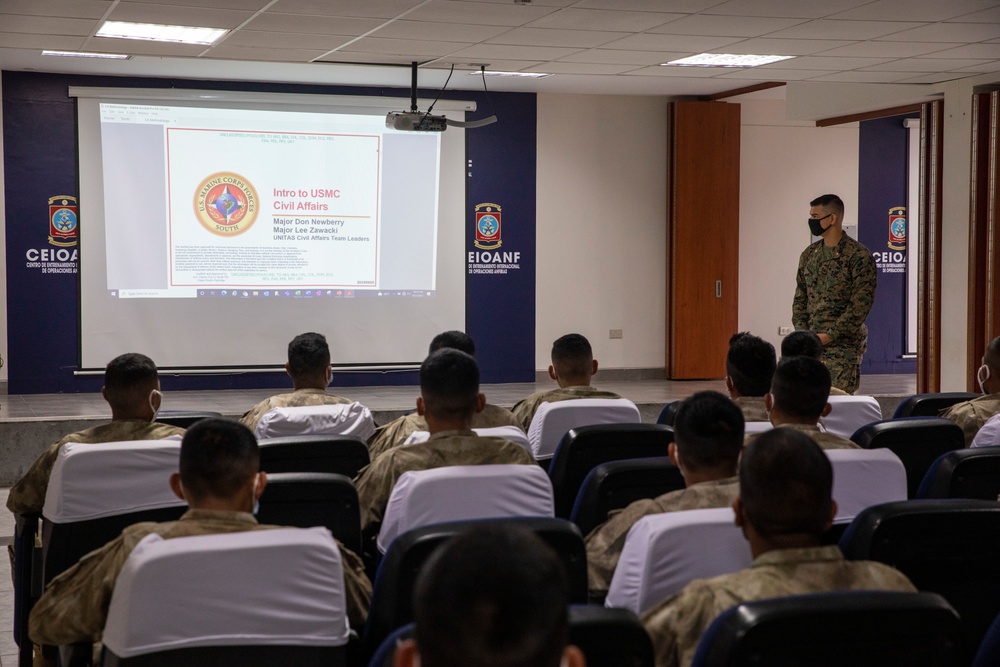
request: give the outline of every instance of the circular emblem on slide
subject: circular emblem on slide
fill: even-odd
[[[195,193],[194,204],[196,216],[201,224],[209,231],[220,236],[235,236],[248,230],[254,223],[258,214],[259,198],[253,185],[243,177],[232,172],[218,172],[204,179],[199,185]]]
[[[53,223],[58,230],[66,233],[73,232],[77,226],[77,219],[76,215],[72,210],[64,208],[60,208],[53,214]]]
[[[499,228],[498,222],[495,216],[491,215],[483,215],[478,222],[478,228],[480,233],[484,236],[494,236]]]

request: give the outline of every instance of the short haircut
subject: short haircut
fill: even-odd
[[[984,356],[984,361],[996,371],[1000,372],[1000,335],[989,342],[986,348]]]
[[[743,444],[745,422],[741,409],[727,397],[715,391],[701,391],[684,400],[678,408],[673,425],[677,449],[686,467],[695,470],[702,470],[729,467],[735,469]]]
[[[796,534],[820,535],[824,531],[829,520],[832,500],[833,471],[829,459],[820,447],[805,433],[789,427],[779,427],[758,435],[745,449],[739,463],[740,498],[748,520],[763,537]]]
[[[259,470],[259,454],[257,441],[252,432],[245,426],[235,421],[217,418],[207,418],[194,423],[184,434],[181,445],[179,471],[181,482],[186,492],[194,498],[233,498]]]
[[[439,334],[433,338],[430,344],[428,354],[431,354],[439,349],[448,348],[459,350],[474,357],[476,353],[475,344],[472,338],[464,332],[456,330],[451,330]]]
[[[816,198],[810,202],[810,206],[822,206],[833,213],[837,214],[840,219],[843,220],[845,207],[841,198],[834,194],[825,194]]]
[[[554,341],[551,353],[551,362],[560,376],[571,378],[582,378],[591,376],[593,356],[592,348],[588,340],[581,334],[573,333],[562,336]]]
[[[772,344],[747,332],[739,332],[730,338],[726,362],[727,375],[731,378],[734,387],[741,395],[762,397],[768,392],[776,364],[775,350]]]
[[[435,416],[452,419],[474,415],[479,391],[479,370],[475,359],[467,353],[452,348],[443,348],[429,355],[422,364],[419,371],[421,392],[426,411]]]
[[[781,412],[791,417],[818,421],[828,401],[831,387],[831,374],[822,361],[804,356],[786,358],[779,363],[772,379],[771,392],[775,407]]]
[[[147,402],[150,392],[158,388],[158,371],[156,365],[148,356],[138,353],[128,353],[117,356],[107,364],[104,377],[104,386],[107,400],[113,409],[126,409]]]
[[[795,356],[807,356],[815,359],[819,359],[823,356],[824,347],[817,334],[811,331],[805,330],[797,330],[787,335],[781,342],[781,355],[783,359]]]
[[[324,373],[331,360],[329,347],[325,337],[321,334],[312,332],[297,335],[288,345],[288,370],[292,377],[318,375]]]
[[[448,541],[434,554],[419,575],[414,596],[415,638],[423,667],[498,667],[512,665],[523,667],[558,667],[568,640],[568,588],[563,566],[553,551],[539,537],[522,527],[502,522],[485,522]]]

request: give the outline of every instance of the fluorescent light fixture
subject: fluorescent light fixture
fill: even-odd
[[[106,21],[95,35],[101,37],[171,42],[191,44],[211,45],[229,31],[225,29],[154,24]]]
[[[724,54],[704,53],[660,64],[665,66],[714,67],[743,68],[755,67],[794,58],[796,56],[770,55]]]
[[[86,58],[109,59],[130,59],[132,55],[124,54],[103,53],[95,52],[79,52],[63,51],[43,50],[40,54],[47,56],[73,57]]]
[[[543,78],[553,75],[549,73],[521,72],[493,71],[488,70],[484,72],[478,71],[470,71],[468,74],[478,76],[511,77],[534,78]]]

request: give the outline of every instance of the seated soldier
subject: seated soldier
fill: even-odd
[[[116,579],[130,553],[144,537],[154,534],[170,538],[278,528],[258,524],[252,512],[266,485],[266,474],[259,471],[259,455],[256,439],[247,428],[235,422],[222,419],[204,419],[192,426],[182,439],[178,471],[168,479],[175,495],[187,501],[190,509],[177,521],[139,523],[126,528],[119,537],[85,556],[75,565],[52,580],[30,613],[29,635],[35,643],[53,645],[100,641]],[[349,622],[359,628],[366,618],[372,589],[359,558],[338,543],[342,555]],[[248,586],[262,585],[260,581],[247,581]]]
[[[329,347],[323,335],[311,332],[298,335],[288,344],[286,372],[292,380],[294,392],[272,396],[259,403],[243,415],[240,421],[252,431],[255,431],[259,421],[269,411],[276,408],[344,404],[352,402],[347,399],[328,393],[326,389],[332,377],[331,357]]]
[[[400,445],[415,431],[428,431],[426,420],[417,413],[410,413],[378,428],[368,441],[369,452],[372,459],[390,449]],[[472,428],[488,428],[511,425],[521,427],[510,410],[486,403],[482,411],[474,414]],[[434,337],[430,345],[428,355],[442,348],[457,349],[475,357],[475,345],[473,339],[462,331],[447,331]]]
[[[485,396],[479,392],[479,371],[475,359],[461,351],[445,348],[430,354],[420,367],[420,396],[416,400],[417,413],[426,419],[430,437],[426,442],[391,449],[380,455],[360,471],[355,481],[360,502],[362,530],[369,536],[375,535],[382,521],[393,487],[400,476],[407,471],[422,470],[457,465],[502,464],[536,464],[533,455],[522,446],[501,438],[478,436],[471,428],[474,414],[485,406]]]
[[[578,648],[568,644],[568,587],[562,564],[550,547],[534,534],[519,526],[490,522],[471,529],[449,541],[436,552],[420,572],[414,596],[415,639],[401,641],[396,650],[394,667],[466,667],[476,665],[516,665],[520,667],[585,667],[585,658]]]
[[[903,574],[884,564],[867,561],[846,561],[837,546],[821,546],[822,535],[832,524],[837,509],[832,497],[833,472],[830,461],[820,448],[802,432],[787,428],[777,428],[763,434],[751,445],[745,448],[739,464],[739,496],[733,503],[737,526],[742,528],[754,560],[750,568],[739,572],[694,581],[644,614],[642,620],[653,641],[656,667],[686,666],[690,664],[701,636],[710,623],[725,610],[744,602],[792,595],[851,590],[870,590],[915,592],[915,588]]]
[[[739,332],[730,338],[726,362],[726,384],[729,395],[742,411],[746,421],[767,421],[768,417],[764,404],[764,396],[768,392],[776,363],[774,347],[768,342],[747,332]]]
[[[637,500],[596,528],[586,538],[589,587],[593,597],[606,595],[629,530],[641,518],[648,515],[682,510],[730,507],[738,492],[736,473],[744,435],[744,418],[740,410],[733,402],[717,392],[704,391],[695,394],[682,402],[677,412],[673,428],[675,440],[669,447],[670,458],[680,469],[684,477],[685,489],[670,492],[653,499]]]
[[[781,360],[794,356],[807,356],[822,361],[824,348],[817,334],[811,331],[803,330],[796,330],[784,337],[781,343]],[[830,395],[851,395],[837,387],[831,386]]]
[[[953,421],[963,429],[966,447],[970,446],[977,433],[990,418],[1000,412],[1000,335],[988,344],[980,367],[977,372],[977,378],[980,390],[984,395],[952,406],[943,411],[941,415]]]
[[[573,333],[562,336],[553,343],[551,354],[551,364],[548,368],[549,376],[559,384],[558,389],[535,393],[516,404],[513,409],[514,416],[526,432],[538,408],[542,403],[585,398],[603,398],[616,399],[621,397],[613,392],[596,390],[591,385],[592,376],[598,371],[598,362],[594,359],[590,343],[583,335]]]
[[[110,423],[70,434],[49,447],[33,464],[26,473],[10,490],[7,502],[8,509],[15,514],[38,513],[42,511],[50,475],[59,452],[66,443],[85,443],[90,444],[136,440],[154,440],[184,434],[184,429],[155,422],[162,398],[156,365],[149,357],[136,353],[127,353],[114,358],[106,367],[102,395],[111,407],[112,419]]]
[[[771,424],[776,427],[787,426],[806,433],[823,449],[858,449],[858,445],[843,437],[820,430],[819,424],[821,417],[828,415],[831,409],[828,399],[831,385],[831,374],[822,362],[806,356],[798,356],[785,359],[778,365],[773,376],[770,391],[765,397],[765,403]],[[747,434],[745,443],[747,447],[754,439],[756,434]]]

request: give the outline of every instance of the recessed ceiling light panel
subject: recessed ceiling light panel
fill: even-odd
[[[225,29],[126,22],[106,21],[95,35],[101,37],[143,40],[205,45],[211,45],[229,31]]]
[[[72,57],[106,59],[130,59],[131,55],[125,54],[101,53],[97,52],[81,52],[63,51],[43,50],[40,55],[49,56]]]
[[[725,54],[704,53],[660,64],[664,66],[713,67],[742,68],[755,67],[794,58],[794,56],[772,55]]]
[[[481,76],[506,77],[537,78],[542,78],[552,76],[552,73],[522,72],[492,71],[487,70],[485,71],[473,71],[469,72],[470,75]]]

